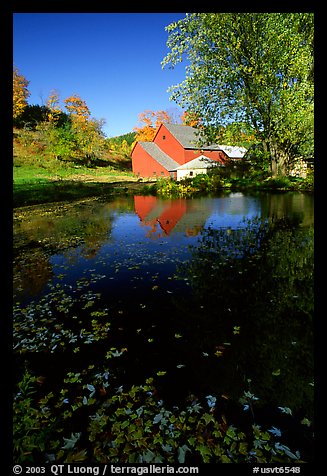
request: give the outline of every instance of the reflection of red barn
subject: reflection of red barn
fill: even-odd
[[[172,230],[180,220],[182,216],[186,213],[187,208],[186,201],[181,199],[179,200],[170,200],[157,202],[157,197],[147,196],[134,196],[134,200],[135,210],[144,225],[150,227],[150,233],[156,233],[158,231],[158,225],[165,235],[169,235]]]
[[[183,233],[187,236],[197,236],[205,224],[206,221],[211,212],[209,207],[203,207],[201,200],[169,199],[163,199],[153,196],[134,196],[135,213],[139,216],[142,226],[145,226],[147,230],[147,236],[155,239],[175,233]]]
[[[241,159],[246,152],[245,148],[225,146],[221,146],[217,144],[213,144],[199,148],[197,145],[199,139],[195,127],[173,124],[161,124],[152,142],[137,142],[134,146],[132,152],[132,168],[134,173],[140,177],[177,177],[179,167],[194,160],[200,156],[204,156],[202,168],[204,174],[209,164],[216,163],[222,166],[231,159]],[[188,177],[201,172],[190,169],[187,173]],[[184,171],[182,176],[186,176]]]

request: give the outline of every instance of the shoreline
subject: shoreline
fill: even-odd
[[[97,199],[103,197],[111,198],[115,196],[123,195],[127,196],[136,193],[140,193],[143,195],[156,194],[156,187],[157,181],[139,181],[131,180],[110,182],[96,181],[81,181],[62,180],[43,183],[14,184],[13,191],[13,209],[31,206],[50,204],[52,203],[75,202],[88,199]],[[220,187],[215,190],[207,191],[206,194],[224,192],[277,192],[293,192],[314,193],[313,188],[294,188],[270,186],[266,183],[258,184],[250,183],[248,184],[234,184],[231,186],[224,186]],[[204,194],[203,190],[194,191],[194,195]],[[178,198],[173,193],[171,198]]]

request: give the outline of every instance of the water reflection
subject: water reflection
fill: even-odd
[[[113,363],[121,384],[142,384],[147,377],[164,373],[156,384],[162,395],[172,404],[187,398],[188,393],[198,396],[213,394],[229,404],[235,403],[251,380],[251,390],[260,397],[260,405],[288,406],[310,418],[313,412],[313,347],[312,324],[313,299],[313,199],[310,195],[293,193],[267,194],[228,194],[209,198],[165,200],[150,196],[138,196],[105,203],[99,202],[83,203],[60,210],[38,209],[27,217],[14,219],[15,261],[14,265],[15,303],[14,341],[17,353],[30,358],[42,374],[52,371],[51,378],[58,378],[67,371],[67,362],[74,362],[74,368],[102,365],[109,347],[129,349],[122,360],[116,359]],[[43,358],[34,360],[32,355],[44,352]]]
[[[312,400],[313,350],[313,329],[312,325],[313,301],[312,271],[313,267],[313,230],[301,229],[294,225],[294,220],[273,218],[268,221],[256,220],[249,221],[246,229],[239,229],[227,234],[222,230],[209,229],[202,236],[202,245],[193,249],[192,261],[179,267],[180,274],[188,276],[193,293],[179,303],[181,315],[192,348],[211,357],[211,365],[196,368],[197,376],[208,391],[208,381],[212,381],[215,375],[220,375],[221,380],[216,383],[219,393],[224,392],[235,397],[247,379],[251,380],[254,393],[261,396],[264,402],[282,402],[296,409],[303,408],[304,403]]]
[[[245,217],[255,216],[259,212],[260,205],[255,198],[248,197],[240,193],[231,193],[230,195],[217,198],[199,198],[190,200],[180,199],[162,199],[150,196],[135,196],[134,201],[135,211],[144,226],[148,228],[147,236],[153,238],[159,238],[170,235],[174,233],[183,233],[187,236],[197,236],[203,228],[210,224],[214,226],[239,226],[241,220]]]

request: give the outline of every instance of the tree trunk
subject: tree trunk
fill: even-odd
[[[286,150],[285,150],[278,144],[274,141],[272,141],[267,144],[270,155],[270,162],[271,172],[272,176],[276,176],[280,175],[285,176],[288,172],[290,161],[290,157]]]

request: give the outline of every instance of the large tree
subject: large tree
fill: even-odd
[[[313,154],[313,13],[194,13],[177,22],[171,24],[166,28],[169,33],[167,45],[170,50],[161,65],[173,67],[185,58],[188,62],[186,69],[186,79],[181,83],[170,88],[171,98],[184,109],[201,117],[204,125],[207,139],[217,140],[217,131],[231,122],[248,124],[255,132],[256,140],[262,143],[269,157],[272,175],[287,173],[295,157],[308,150]]]
[[[75,153],[82,161],[89,165],[94,161],[101,159],[103,153],[105,149],[105,141],[104,134],[102,130],[104,123],[103,119],[98,120],[91,117],[89,108],[84,100],[77,95],[72,95],[64,100],[64,103],[69,115],[71,122],[71,130],[74,136],[76,150]]]

